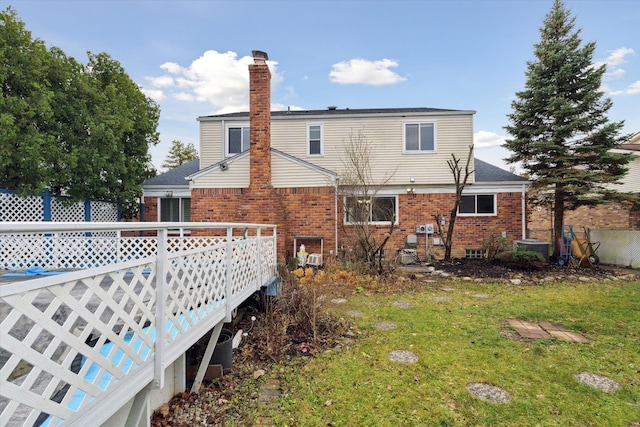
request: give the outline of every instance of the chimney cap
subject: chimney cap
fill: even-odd
[[[262,62],[269,60],[268,55],[266,52],[257,50],[253,50],[252,52],[253,58],[257,63],[259,61]]]

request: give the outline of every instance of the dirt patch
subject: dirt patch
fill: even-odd
[[[459,258],[449,262],[437,261],[429,264],[404,266],[398,267],[398,273],[411,279],[421,279],[456,280],[463,279],[481,281],[496,281],[517,284],[539,284],[560,281],[569,281],[584,282],[604,280],[637,280],[640,276],[636,271],[619,268],[595,266],[588,268],[577,268],[552,264],[541,265],[539,270],[529,271],[519,270],[483,260]]]

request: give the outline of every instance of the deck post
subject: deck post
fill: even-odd
[[[229,226],[227,229],[226,261],[225,295],[225,309],[226,311],[225,322],[231,322],[233,318],[232,315],[232,306],[231,302],[233,290],[232,284],[233,276],[233,237],[233,227]]]
[[[155,315],[156,333],[154,365],[154,388],[159,389],[164,387],[164,369],[165,325],[165,318],[166,296],[165,291],[168,269],[168,234],[166,228],[159,228],[157,234],[157,254],[156,277],[156,311]]]
[[[265,281],[262,275],[261,266],[262,262],[261,233],[261,227],[257,227],[257,231],[256,240],[257,240],[256,247],[256,260],[257,264],[256,269],[256,290],[259,290]]]

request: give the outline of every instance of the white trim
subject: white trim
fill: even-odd
[[[437,153],[437,120],[418,120],[414,121],[402,121],[402,153],[411,155],[420,154],[430,154]],[[433,150],[420,150],[419,148],[416,150],[408,150],[406,147],[406,125],[418,125],[418,130],[422,124],[429,124],[433,126]],[[420,137],[418,137],[418,147],[420,144]]]
[[[225,123],[224,128],[224,154],[225,158],[233,157],[234,156],[246,152],[244,151],[249,151],[249,147],[250,141],[246,141],[247,143],[247,149],[242,151],[239,153],[229,153],[229,130],[232,128],[239,128],[243,129],[245,128],[250,129],[250,123],[245,121],[246,122],[239,122]],[[245,141],[244,140],[241,143],[243,146]],[[244,132],[242,130],[242,135]]]
[[[310,122],[306,124],[306,146],[307,156],[312,157],[320,157],[324,156],[324,123]],[[320,128],[320,153],[314,154],[311,153],[311,149],[310,142],[311,144],[310,131],[310,127],[317,126]]]
[[[399,225],[399,199],[398,194],[388,195],[384,195],[376,194],[375,196],[371,196],[371,198],[389,198],[393,197],[395,200],[394,204],[395,206],[395,210],[394,214],[395,216],[395,220],[394,225]],[[347,222],[347,205],[346,198],[357,198],[357,196],[343,196],[343,204],[344,208],[343,217],[343,225],[354,225],[357,223]],[[388,221],[369,221],[368,223],[371,225],[388,225],[392,222]],[[368,216],[371,218],[371,211]]]
[[[475,196],[475,205],[474,203],[475,213],[464,213],[460,212],[460,206],[458,206],[458,211],[457,215],[463,217],[485,217],[496,216],[498,215],[497,208],[497,194],[493,193],[472,193],[464,194],[461,196]],[[489,195],[493,196],[493,213],[477,213],[477,196],[485,196]]]

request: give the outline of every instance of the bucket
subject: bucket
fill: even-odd
[[[220,334],[212,356],[209,365],[221,365],[223,369],[223,375],[229,373],[232,367],[233,338],[233,334],[227,330],[223,330]]]

